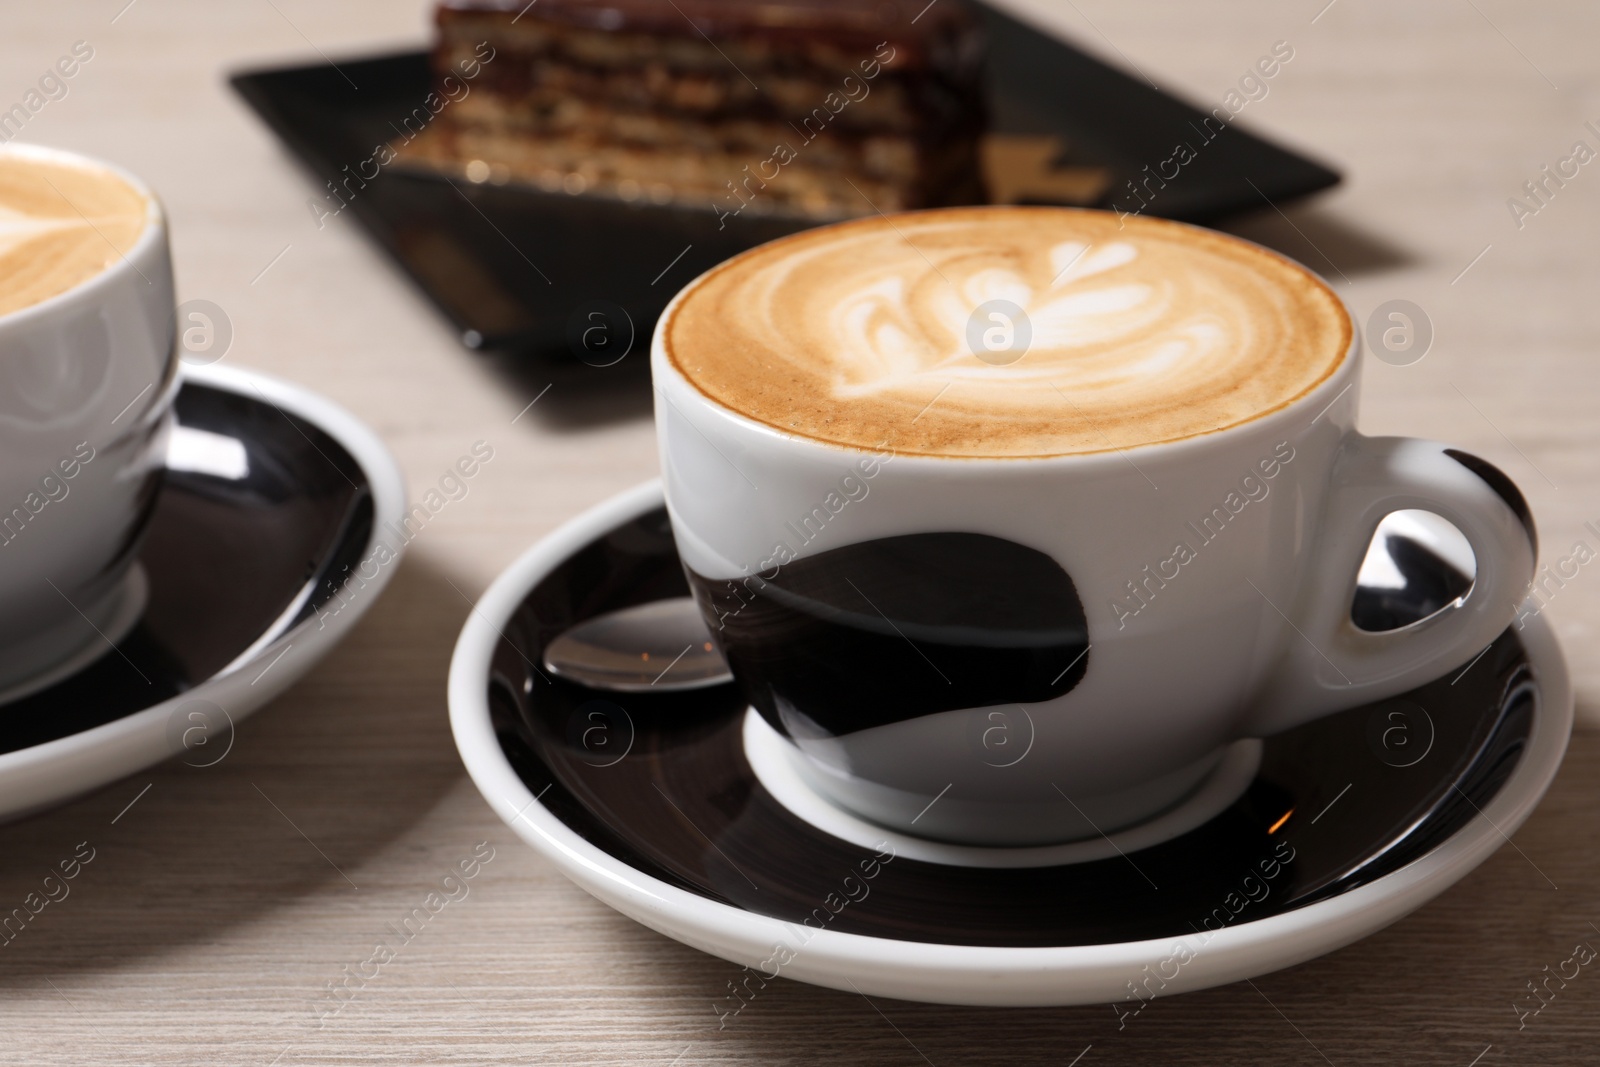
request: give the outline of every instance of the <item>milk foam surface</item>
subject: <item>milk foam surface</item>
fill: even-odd
[[[669,359],[702,393],[738,412],[783,431],[847,446],[947,457],[1037,456],[1097,452],[1181,439],[1237,425],[1294,401],[1330,376],[1352,340],[1348,315],[1322,280],[1278,255],[1224,235],[1164,221],[1069,209],[1003,207],[947,210],[862,220],[800,233],[742,254],[708,273],[679,301],[663,333]],[[1020,356],[974,351],[968,324],[981,304],[1005,300],[1024,311],[1032,338]],[[977,336],[999,321],[981,315]]]
[[[109,170],[87,165],[74,165],[20,153],[0,152],[0,315],[34,305],[84,283],[117,262],[131,250],[146,227],[150,206],[145,195]]]

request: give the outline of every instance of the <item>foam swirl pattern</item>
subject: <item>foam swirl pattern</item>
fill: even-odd
[[[6,314],[42,302],[92,279],[131,251],[146,226],[149,210],[146,196],[109,170],[42,160],[28,156],[0,153],[0,314]]]
[[[1302,397],[1337,368],[1351,340],[1350,320],[1323,281],[1288,259],[1226,235],[1165,221],[1062,208],[961,208],[862,220],[805,232],[749,251],[704,275],[677,304],[663,333],[670,362],[698,389],[725,406],[779,430],[845,446],[954,457],[1024,457],[1097,452],[1179,440],[1243,423]],[[997,355],[972,342],[974,313],[990,301],[1008,301],[1027,317],[1012,333],[1028,343]],[[976,336],[996,322],[983,312]]]

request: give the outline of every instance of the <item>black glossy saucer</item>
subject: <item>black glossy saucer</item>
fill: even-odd
[[[1530,729],[1536,687],[1524,647],[1508,630],[1459,681],[1448,675],[1401,698],[1344,712],[1267,740],[1256,780],[1230,809],[1186,835],[1138,853],[1136,866],[1119,857],[1049,868],[977,869],[900,860],[885,871],[869,898],[844,910],[829,928],[884,937],[969,945],[1054,946],[1189,934],[1256,862],[1287,840],[1295,857],[1248,915],[1262,918],[1346,891],[1406,865],[1475,817],[1514,768]],[[540,802],[607,853],[702,896],[793,922],[802,922],[862,851],[793,816],[758,783],[743,752],[743,703],[732,685],[672,696],[600,693],[535,671],[545,643],[583,617],[687,591],[664,510],[655,510],[597,540],[533,590],[505,629],[505,647],[495,656],[491,699],[505,752],[535,793],[554,783]],[[1422,616],[1390,595],[1381,601],[1389,624]],[[619,753],[632,722],[632,747],[627,757],[611,764],[606,744]],[[1402,560],[1414,568],[1421,554],[1413,548]],[[1411,585],[1432,592],[1441,579]]]
[[[402,511],[403,484],[392,458],[376,437],[352,416],[315,394],[264,375],[223,367],[185,368],[164,478],[139,560],[146,603],[130,629],[98,644],[98,657],[64,678],[0,706],[0,819],[66,800],[185,749],[185,730],[222,731],[303,675],[371,603],[394,570],[393,558],[352,595],[349,573],[371,563],[379,538]]]
[[[1219,813],[1166,841],[1087,861],[1034,866],[931,862],[905,851],[874,864],[874,849],[827,832],[779,802],[753,770],[745,749],[745,707],[732,685],[668,695],[602,693],[538,671],[545,644],[574,623],[600,613],[685,592],[686,584],[657,488],[645,485],[573,521],[527,553],[489,589],[459,640],[451,677],[452,719],[458,746],[481,791],[507,822],[579,884],[644,924],[751,967],[786,944],[782,974],[839,988],[955,1003],[1038,1004],[1120,999],[1126,979],[1185,943],[1196,958],[1165,991],[1194,988],[1277,969],[1365,936],[1437,894],[1489,855],[1531,810],[1555,773],[1570,728],[1571,698],[1560,653],[1543,624],[1507,630],[1473,662],[1403,696],[1339,713],[1264,741],[1254,779]],[[1357,624],[1374,631],[1414,621],[1458,596],[1466,577],[1419,540],[1391,535],[1374,542],[1385,581],[1356,597]]]

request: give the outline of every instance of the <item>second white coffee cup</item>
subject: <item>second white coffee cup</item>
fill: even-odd
[[[115,250],[104,269],[71,288],[0,317],[0,696],[13,697],[38,686],[97,649],[106,653],[138,613],[141,588],[133,565],[159,486],[177,381],[173,284],[166,217],[156,197],[141,180],[109,164],[50,148],[14,144],[0,147],[0,166],[68,169],[89,179],[124,183],[142,195],[146,205],[145,224],[128,250]],[[13,241],[6,254],[26,256],[26,241]],[[130,668],[129,684],[140,684]]]

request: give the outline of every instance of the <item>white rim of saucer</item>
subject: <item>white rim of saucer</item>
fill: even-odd
[[[1542,614],[1518,632],[1538,677],[1538,703],[1528,744],[1512,773],[1475,819],[1422,857],[1372,882],[1292,911],[1223,928],[1202,939],[1199,935],[1093,945],[1032,948],[986,947],[902,941],[828,930],[814,931],[799,945],[795,925],[708,899],[642,873],[582,838],[537,801],[506,759],[491,723],[486,687],[491,657],[505,626],[531,588],[595,537],[664,503],[659,479],[616,495],[567,522],[522,554],[486,590],[463,628],[453,654],[448,689],[451,724],[458,749],[476,786],[502,820],[578,885],[618,911],[669,937],[743,966],[758,967],[773,959],[775,946],[788,945],[793,957],[780,969],[781,976],[841,990],[919,1001],[982,1006],[1039,1006],[1116,1002],[1143,968],[1171,958],[1180,944],[1192,955],[1163,989],[1163,995],[1212,987],[1288,967],[1345,946],[1396,921],[1455,883],[1498,849],[1532,812],[1559,768],[1572,724],[1572,695],[1563,656]]]
[[[127,716],[78,733],[0,755],[0,820],[16,818],[57,805],[179,754],[168,737],[168,721],[179,708],[197,699],[215,703],[236,724],[306,674],[345,634],[378,597],[396,569],[397,560],[381,568],[364,590],[365,595],[324,619],[308,618],[265,643],[252,646],[248,659],[240,658],[192,689]],[[372,429],[336,403],[303,387],[258,371],[216,364],[204,366],[182,365],[180,380],[257,399],[312,422],[339,442],[366,474],[374,506],[373,530],[361,555],[364,560],[374,552],[383,529],[401,518],[406,506],[405,480],[394,457]],[[246,671],[248,664],[274,663],[269,673]],[[397,557],[405,548],[390,546]]]

